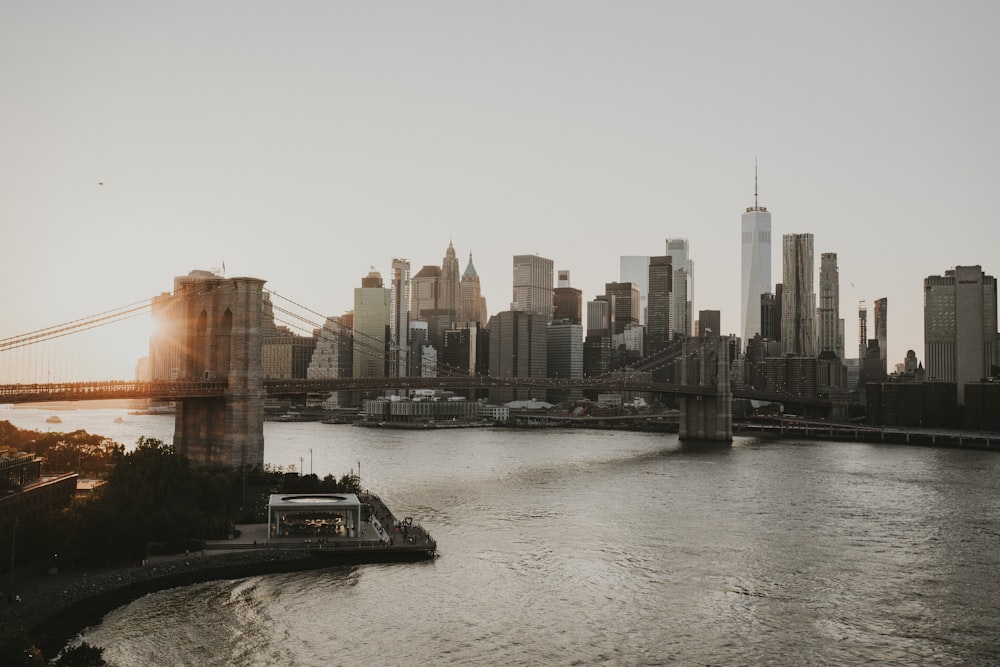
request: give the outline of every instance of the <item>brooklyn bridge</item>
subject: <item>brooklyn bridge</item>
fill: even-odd
[[[176,402],[174,447],[197,463],[240,467],[263,465],[264,403],[270,397],[293,397],[345,391],[512,389],[585,389],[675,397],[680,407],[679,429],[682,440],[732,440],[732,399],[738,397],[772,401],[805,401],[830,406],[826,400],[731,389],[729,377],[729,339],[716,337],[685,339],[669,350],[632,367],[599,377],[560,378],[510,377],[439,373],[435,376],[349,377],[314,379],[265,379],[262,365],[264,281],[256,278],[215,276],[176,282],[174,292],[149,299],[149,304],[135,304],[57,326],[0,340],[0,353],[36,345],[101,326],[143,310],[151,310],[164,326],[167,344],[150,345],[151,366],[169,364],[172,379],[143,382],[128,380],[57,382],[24,382],[0,384],[0,404],[111,399],[156,399]],[[654,381],[647,369],[674,363],[678,370],[670,382]]]

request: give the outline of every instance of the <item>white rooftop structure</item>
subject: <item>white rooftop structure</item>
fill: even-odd
[[[268,540],[293,539],[298,540],[320,538],[343,539],[360,538],[360,501],[356,494],[345,493],[341,494],[317,493],[313,494],[271,494],[268,506]]]

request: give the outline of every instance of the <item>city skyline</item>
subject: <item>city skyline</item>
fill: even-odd
[[[56,2],[58,11],[23,4],[0,9],[0,100],[3,106],[0,212],[5,252],[0,279],[6,287],[0,337],[17,335],[169,291],[174,276],[225,265],[227,274],[260,277],[271,288],[333,318],[352,308],[353,290],[373,266],[388,279],[393,258],[408,258],[413,268],[438,263],[451,241],[462,264],[471,252],[491,316],[511,303],[511,257],[529,253],[552,259],[555,270],[570,270],[586,304],[618,278],[620,256],[662,256],[666,238],[687,238],[698,273],[693,310],[720,310],[723,333],[740,335],[740,216],[752,202],[753,160],[759,163],[760,197],[773,216],[772,234],[812,233],[816,254],[837,253],[846,351],[858,350],[856,305],[886,296],[893,307],[886,354],[890,370],[912,348],[923,361],[922,280],[956,265],[979,265],[991,276],[1000,270],[990,259],[1000,243],[991,194],[1000,172],[993,158],[1000,146],[993,120],[1000,111],[1000,86],[992,75],[1000,59],[990,28],[1000,17],[1000,7],[968,2],[959,9],[906,3],[808,8],[786,3],[692,7],[640,3],[617,9],[582,3],[517,8],[456,5],[370,7],[306,5],[301,13],[241,5],[136,7],[101,2],[85,7]],[[772,242],[772,280],[781,273],[780,246]]]

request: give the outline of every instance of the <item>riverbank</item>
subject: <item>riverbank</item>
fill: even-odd
[[[88,627],[99,623],[106,614],[145,595],[172,588],[215,580],[234,579],[270,574],[374,563],[413,562],[432,558],[426,550],[401,546],[387,549],[278,549],[264,548],[224,552],[200,552],[149,562],[142,566],[92,572],[76,572],[53,575],[28,573],[18,573],[21,602],[0,602],[0,626],[23,626],[46,657],[52,658],[75,636]]]
[[[100,622],[106,614],[145,595],[172,588],[215,580],[236,579],[269,574],[378,563],[406,563],[430,560],[436,556],[436,543],[424,529],[416,524],[402,524],[391,513],[378,496],[365,493],[364,498],[380,523],[363,524],[364,532],[376,539],[319,543],[307,541],[276,544],[266,542],[266,524],[242,525],[238,538],[207,543],[204,551],[151,558],[140,565],[121,568],[50,573],[27,567],[17,569],[10,581],[19,601],[0,600],[0,627],[23,627],[46,658],[52,659],[81,631]],[[397,525],[407,525],[406,538],[388,535]]]

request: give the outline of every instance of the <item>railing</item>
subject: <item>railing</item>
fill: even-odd
[[[223,396],[227,383],[223,381],[172,381],[150,382],[117,381],[96,382],[0,385],[0,403],[19,403],[134,398],[168,399]]]
[[[590,389],[698,396],[716,395],[716,387],[709,385],[687,385],[653,382],[619,374],[592,378],[529,378],[481,376],[302,379],[263,380],[264,393],[271,397],[295,396],[336,391],[375,391],[395,389],[478,389],[513,388],[530,389]],[[0,403],[17,403],[141,398],[169,400],[224,396],[227,388],[226,381],[168,381],[146,382],[124,381],[0,385]],[[782,395],[768,394],[766,399],[782,401]],[[741,395],[745,392],[733,391],[734,395]]]
[[[593,378],[529,378],[478,376],[369,378],[303,379],[265,380],[264,387],[268,396],[292,396],[333,391],[357,391],[395,389],[494,389],[498,388],[547,389],[559,388],[570,389],[596,389],[630,391],[644,393],[664,393],[694,395],[715,395],[716,387],[707,385],[692,386],[653,382],[618,375]]]

